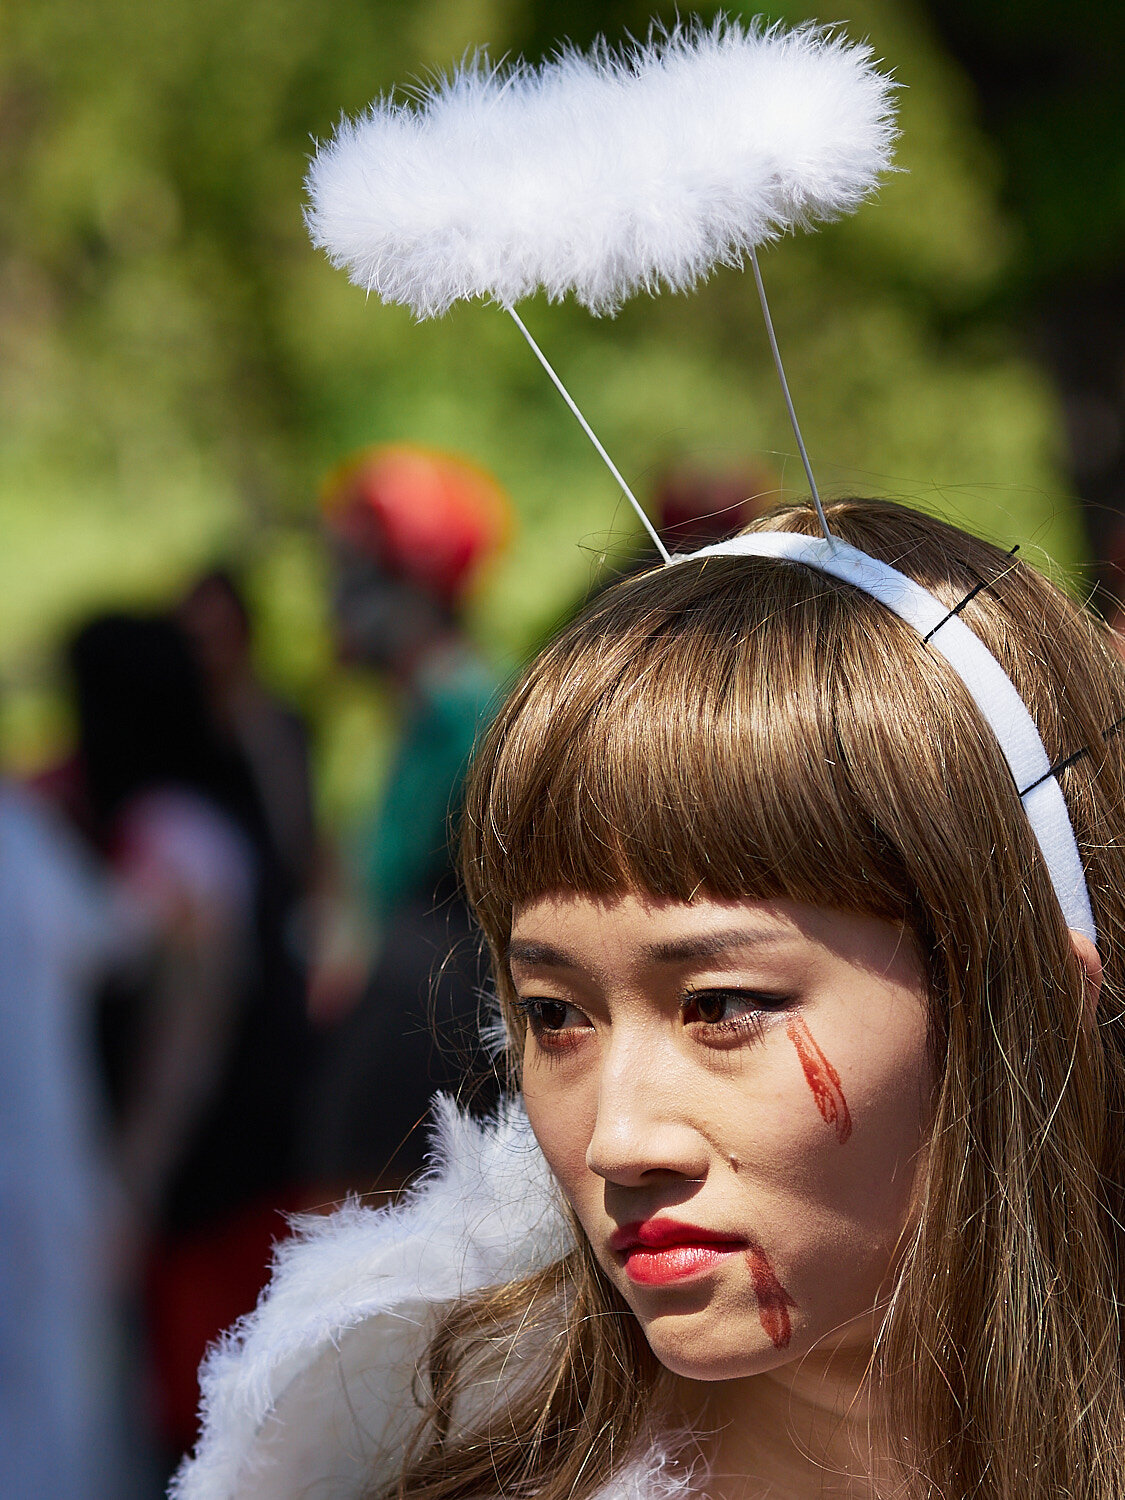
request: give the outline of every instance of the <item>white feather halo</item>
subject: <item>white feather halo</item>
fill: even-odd
[[[519,63],[501,71],[480,53],[412,105],[382,98],[359,121],[342,121],[333,140],[318,149],[308,174],[307,224],[313,241],[360,286],[425,318],[443,313],[459,298],[486,298],[508,307],[541,288],[554,300],[571,293],[595,313],[613,312],[633,292],[688,289],[719,263],[740,264],[746,251],[785,232],[855,210],[889,168],[895,135],[892,80],[875,68],[871,49],[811,25],[788,31],[720,20],[677,27],[617,55],[600,44],[587,56],[569,50],[537,69]]]

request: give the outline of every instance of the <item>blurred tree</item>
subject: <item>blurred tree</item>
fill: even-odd
[[[633,529],[614,487],[505,318],[474,305],[425,326],[371,302],[309,249],[300,220],[301,180],[312,142],[391,85],[422,81],[476,43],[541,56],[558,36],[645,34],[649,6],[530,0],[211,0],[155,5],[125,0],[11,0],[0,23],[0,411],[0,672],[38,682],[43,649],[60,623],[93,602],[165,593],[221,550],[241,557],[261,610],[266,670],[322,720],[328,793],[340,807],[362,794],[382,709],[331,665],[312,503],[321,473],[349,449],[374,440],[407,439],[461,450],[493,469],[516,497],[522,532],[475,607],[478,628],[492,649],[510,663],[587,583],[598,556],[633,544]],[[854,0],[849,32],[868,36],[902,81],[903,171],[855,219],[777,247],[764,265],[807,438],[825,490],[891,493],[934,506],[1007,542],[1041,543],[1067,564],[1081,556],[1081,537],[1059,468],[1064,445],[1055,400],[1002,307],[1017,247],[998,201],[995,160],[974,118],[974,97],[913,0]],[[535,301],[525,314],[624,470],[644,493],[664,466],[688,458],[717,467],[767,455],[786,491],[803,487],[749,281],[724,270],[692,297],[634,301],[613,324]],[[787,0],[769,13],[792,23],[808,12]],[[9,693],[10,723],[30,696]]]
[[[1066,414],[1072,469],[1088,511],[1089,528],[1098,553],[1116,564],[1104,579],[1120,596],[1125,588],[1125,206],[1125,7],[1102,0],[1076,0],[1063,11],[1040,0],[999,0],[985,7],[967,0],[941,0],[930,5],[937,30],[975,84],[983,123],[997,145],[1004,203],[1019,230],[1004,292],[1013,317],[1032,329],[1060,388]]]

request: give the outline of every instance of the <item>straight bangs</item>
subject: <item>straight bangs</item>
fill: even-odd
[[[712,558],[668,568],[617,584],[564,632],[534,664],[487,736],[470,779],[463,836],[463,867],[469,894],[495,951],[505,951],[513,910],[556,889],[603,897],[628,886],[659,898],[790,899],[908,922],[922,941],[927,899],[916,865],[920,815],[926,819],[925,848],[940,845],[957,865],[981,850],[978,838],[966,849],[951,795],[950,746],[978,761],[973,773],[1008,784],[1008,824],[1023,822],[999,749],[981,727],[959,681],[907,626],[867,596],[808,568],[753,558]]]

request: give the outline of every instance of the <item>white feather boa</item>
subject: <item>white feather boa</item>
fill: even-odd
[[[272,1280],[258,1307],[210,1353],[202,1373],[204,1431],[194,1456],[184,1464],[171,1489],[175,1500],[357,1500],[393,1476],[418,1411],[411,1386],[439,1308],[459,1295],[532,1273],[565,1254],[572,1241],[552,1180],[520,1106],[511,1102],[484,1125],[460,1114],[450,1100],[438,1099],[431,1173],[400,1207],[374,1210],[352,1202],[330,1216],[303,1219],[295,1236],[278,1246]],[[688,1486],[687,1476],[656,1447],[623,1469],[598,1500],[676,1500]]]
[[[553,300],[570,293],[595,312],[611,312],[636,290],[688,289],[719,263],[739,264],[747,250],[781,234],[855,210],[889,168],[894,137],[892,80],[875,68],[871,50],[811,25],[788,31],[720,19],[712,25],[679,26],[619,55],[599,45],[587,57],[570,50],[540,67],[495,68],[480,54],[422,97],[417,107],[382,98],[358,122],[342,121],[333,140],[319,148],[309,172],[307,222],[313,241],[359,285],[426,318],[443,312],[461,298],[489,298],[508,308],[542,287]]]

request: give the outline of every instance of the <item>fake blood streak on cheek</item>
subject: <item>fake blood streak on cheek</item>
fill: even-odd
[[[816,1042],[803,1019],[794,1015],[787,1023],[786,1032],[796,1049],[808,1084],[820,1113],[825,1122],[833,1125],[840,1144],[844,1144],[851,1134],[852,1123],[839,1076]]]
[[[751,1241],[746,1252],[747,1260],[758,1305],[760,1321],[764,1330],[774,1346],[779,1349],[789,1346],[792,1331],[789,1309],[797,1306],[778,1279],[768,1258],[759,1245]]]

